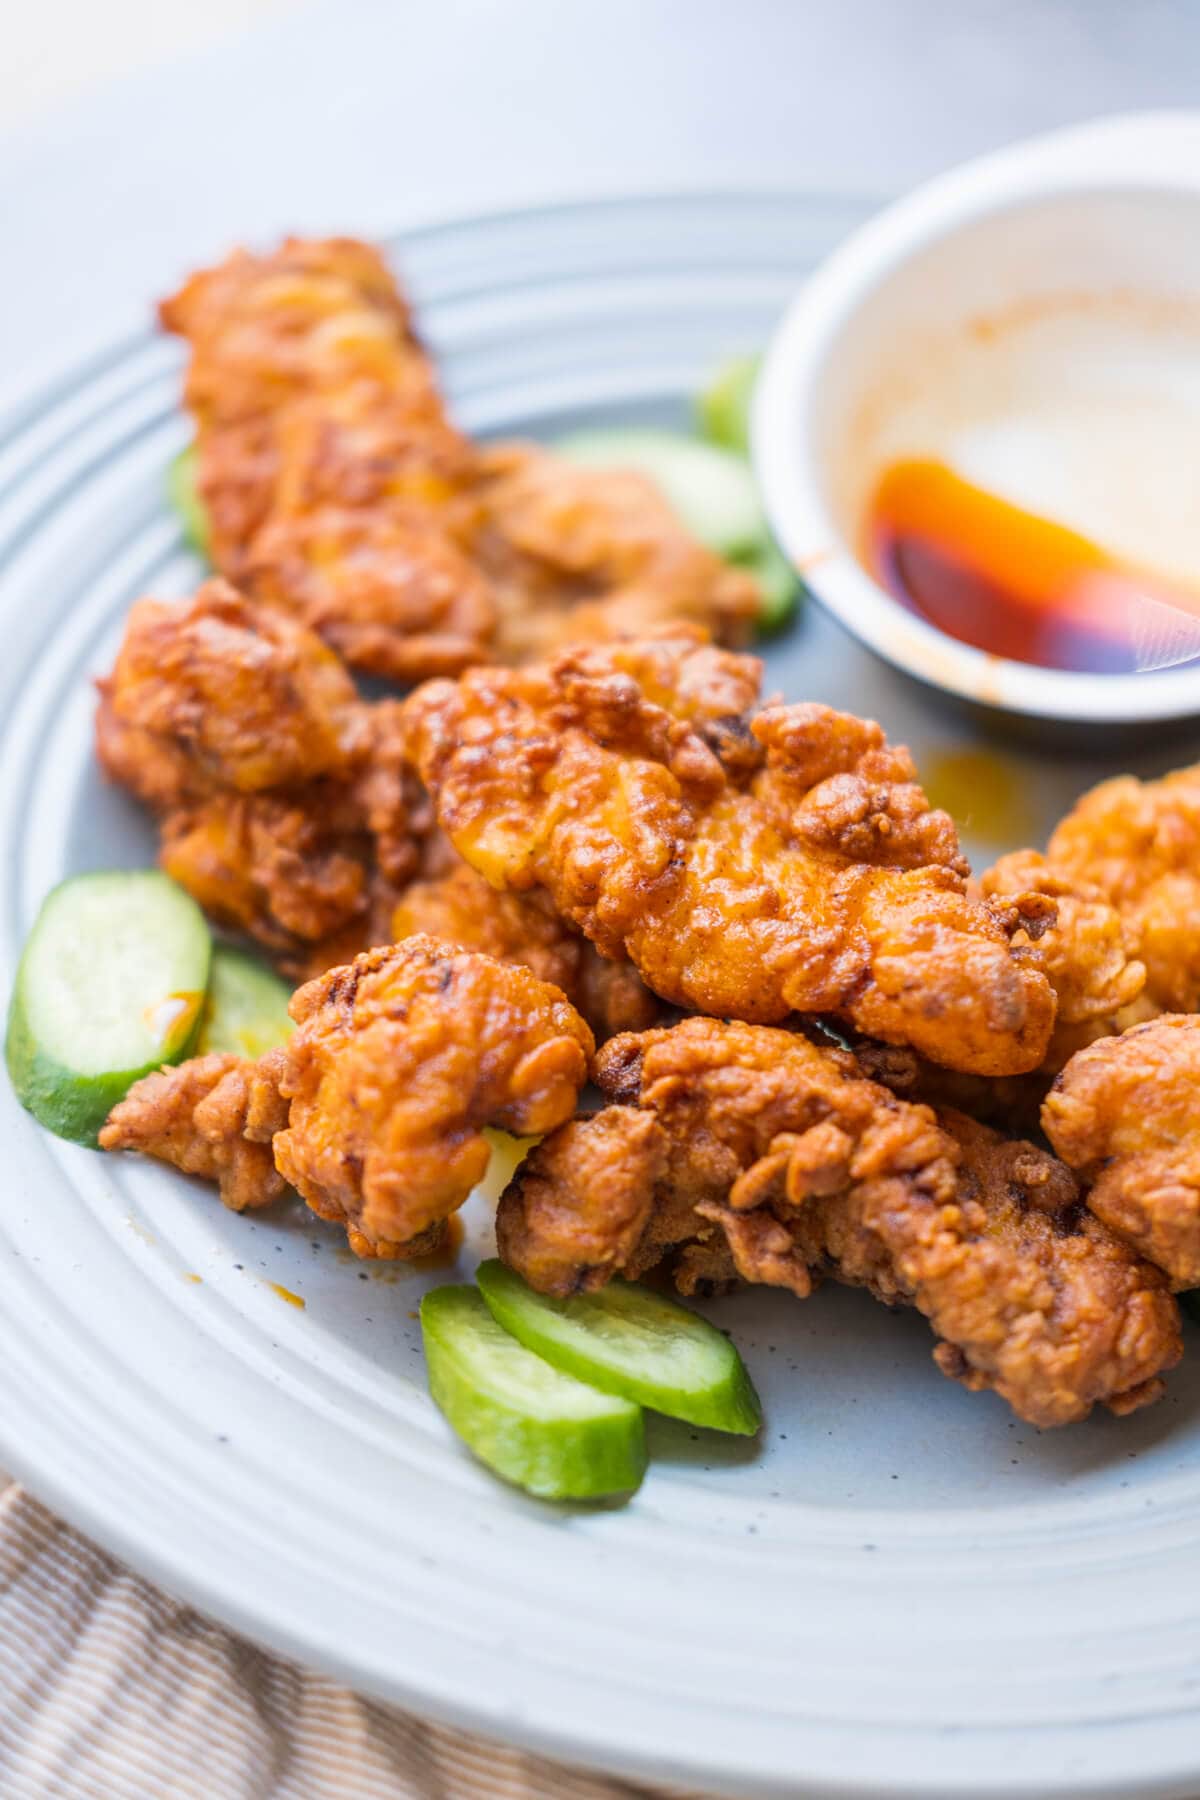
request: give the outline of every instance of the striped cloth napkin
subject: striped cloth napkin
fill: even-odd
[[[332,1681],[261,1650],[152,1587],[73,1531],[0,1472],[0,1795],[5,1800],[662,1800],[661,1790],[566,1769],[535,1756],[432,1724],[360,1698]]]

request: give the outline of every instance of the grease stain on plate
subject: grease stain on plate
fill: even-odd
[[[428,1270],[454,1266],[464,1240],[464,1228],[461,1218],[455,1215],[446,1220],[443,1238],[438,1247],[427,1255],[411,1259],[411,1266],[418,1270]]]
[[[266,1284],[271,1290],[289,1305],[301,1309],[306,1308],[306,1302],[304,1298],[281,1284],[276,1282],[267,1282]]]
[[[949,812],[964,834],[1006,847],[1013,843],[1036,840],[1039,831],[1028,796],[1027,779],[1023,771],[994,748],[962,747],[924,752],[920,764],[921,781],[931,805]]]

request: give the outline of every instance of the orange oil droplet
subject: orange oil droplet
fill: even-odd
[[[306,1308],[306,1302],[304,1298],[276,1282],[268,1282],[266,1285],[283,1300],[290,1305],[302,1309]]]
[[[199,1015],[205,996],[195,990],[171,993],[143,1009],[142,1018],[147,1031],[166,1054],[186,1042]]]

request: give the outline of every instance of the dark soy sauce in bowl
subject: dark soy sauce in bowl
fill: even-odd
[[[860,555],[869,572],[904,606],[948,635],[997,656],[1052,669],[1121,675],[1200,658],[1200,593],[1159,573],[1130,565],[1072,529],[1027,510],[968,481],[939,460],[913,458],[891,463],[876,485],[867,509]]]

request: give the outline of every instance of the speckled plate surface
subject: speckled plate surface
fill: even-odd
[[[104,1159],[41,1134],[0,1083],[6,1157],[0,1227],[0,1459],[71,1520],[145,1573],[241,1630],[398,1704],[578,1759],[733,1793],[901,1795],[1193,1794],[1200,1786],[1200,1385],[1186,1363],[1161,1407],[1042,1436],[937,1374],[924,1322],[833,1288],[802,1304],[780,1293],[746,1292],[709,1309],[741,1344],[768,1411],[762,1445],[731,1444],[656,1421],[646,1486],[625,1509],[555,1509],[503,1488],[459,1450],[426,1395],[416,1311],[421,1292],[446,1272],[356,1265],[335,1233],[298,1208],[250,1220],[225,1214],[207,1189],[135,1159]],[[687,396],[725,352],[758,345],[803,272],[858,220],[859,208],[811,197],[728,196],[603,204],[456,223],[394,244],[463,423],[477,431],[554,433],[587,422],[681,418]],[[177,409],[178,354],[146,332],[76,370],[0,429],[0,977],[7,992],[20,943],[47,888],[70,871],[151,860],[152,836],[132,806],[101,783],[90,757],[91,677],[107,666],[134,597],[185,593],[198,574],[162,501],[162,470],[187,433]],[[1083,786],[1125,763],[1153,772],[1196,753],[1177,733],[1130,747],[1003,743],[879,664],[815,609],[766,651],[772,686],[872,713],[915,748],[938,795],[956,804],[976,855],[1036,840]],[[490,1251],[490,1207],[483,1195],[469,1203],[461,1271]]]

